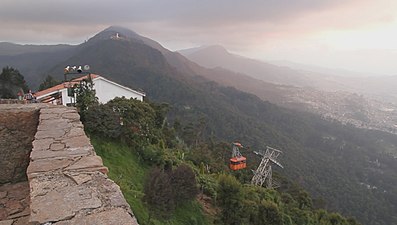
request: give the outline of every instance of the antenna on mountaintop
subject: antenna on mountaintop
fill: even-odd
[[[110,38],[113,40],[119,40],[124,38],[120,36],[118,32],[116,32],[116,34],[111,36]]]
[[[279,187],[279,185],[275,182],[273,182],[272,175],[272,170],[271,163],[273,163],[278,166],[282,168],[284,167],[277,161],[277,157],[283,152],[279,150],[268,146],[267,146],[265,151],[257,152],[255,151],[254,153],[262,156],[262,159],[260,164],[257,169],[253,171],[254,175],[250,183],[258,186],[262,186],[266,181],[266,188],[273,189]]]

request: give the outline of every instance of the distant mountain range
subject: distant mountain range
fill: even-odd
[[[317,68],[313,66],[304,66],[290,63],[279,66],[261,61],[240,56],[229,53],[226,49],[219,45],[187,49],[179,51],[183,55],[202,66],[209,68],[214,68],[218,67],[245,74],[257,79],[276,84],[290,85],[300,87],[310,87],[325,91],[346,91],[365,95],[370,98],[397,103],[397,89],[393,87],[397,86],[397,76],[352,76],[353,72],[349,71],[333,70],[321,68]],[[298,69],[290,69],[294,67]]]
[[[350,92],[351,88],[337,91],[329,91],[325,85],[316,85],[321,81],[345,79],[329,75],[322,75],[311,72],[293,70],[287,67],[282,67],[232,54],[220,45],[203,47],[183,50],[179,52],[191,60],[207,68],[214,68],[211,74],[201,74],[209,79],[228,86],[232,86],[244,91],[254,94],[263,99],[282,106],[316,113],[328,119],[337,120],[345,124],[351,124],[363,128],[376,129],[394,133],[397,133],[397,104],[388,103],[362,96],[362,94],[357,94]],[[346,80],[359,78],[348,77]]]
[[[230,68],[205,68],[176,52],[169,51],[156,42],[127,29],[119,27],[109,27],[82,44],[75,46],[45,46],[48,50],[31,50],[30,46],[14,46],[23,50],[8,49],[9,55],[5,49],[0,58],[0,66],[8,65],[16,67],[27,79],[30,85],[37,86],[46,74],[62,79],[65,65],[80,65],[89,64],[93,72],[131,88],[143,89],[147,94],[148,100],[169,103],[171,110],[168,118],[170,122],[177,120],[185,127],[189,126],[194,127],[199,125],[199,121],[206,121],[202,137],[228,141],[240,140],[252,149],[262,149],[267,145],[281,149],[285,152],[280,159],[286,169],[277,172],[303,185],[317,198],[325,199],[328,208],[355,217],[365,224],[373,224],[388,225],[397,223],[396,211],[397,189],[397,165],[395,157],[397,142],[397,136],[387,133],[362,129],[324,120],[316,114],[284,108],[260,99],[272,95],[272,101],[284,101],[289,94],[282,93],[300,93],[312,77],[287,68],[266,64],[256,61],[245,64],[258,66],[250,71],[257,71],[256,78],[243,71],[232,72]],[[264,89],[262,98],[240,90],[254,85],[258,92]],[[253,168],[258,160],[252,152],[245,151],[249,161],[249,169]],[[274,72],[265,75],[279,85],[263,81],[261,71],[262,67]],[[211,50],[215,54],[221,54],[223,50],[218,47]],[[240,82],[239,90],[233,87],[236,81]],[[353,95],[352,98],[360,102],[360,96]],[[245,170],[246,175],[250,177],[250,170]],[[231,55],[234,60],[241,58]],[[113,38],[117,33],[120,38]],[[191,50],[191,54],[198,53]]]

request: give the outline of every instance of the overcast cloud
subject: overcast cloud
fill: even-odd
[[[292,60],[307,57],[300,62],[309,63],[320,64],[317,54],[334,47],[338,48],[385,48],[385,40],[381,46],[382,40],[368,40],[359,46],[355,43],[345,43],[343,33],[361,31],[366,35],[365,31],[384,27],[396,25],[397,5],[396,1],[390,0],[255,0],[248,1],[242,0],[124,0],[109,1],[105,0],[56,0],[2,0],[0,4],[0,41],[40,44],[68,43],[77,44],[111,25],[120,25],[160,42],[167,48],[174,50],[208,44],[220,44],[234,52],[245,55],[264,59],[283,59]],[[299,57],[291,55],[294,51],[300,53]],[[397,49],[397,44],[389,48]],[[305,50],[312,55],[305,55]],[[392,34],[397,37],[397,32]]]

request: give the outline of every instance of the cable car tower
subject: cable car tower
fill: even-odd
[[[233,170],[238,170],[246,168],[246,157],[242,156],[239,150],[239,148],[243,148],[243,147],[240,142],[236,142],[232,143],[232,158],[230,158],[230,161],[229,168]]]
[[[255,154],[263,156],[260,164],[257,169],[253,171],[254,175],[251,181],[251,184],[262,186],[266,181],[266,188],[272,189],[277,187],[280,186],[272,182],[272,170],[271,163],[273,163],[278,166],[282,168],[284,167],[277,161],[277,157],[283,152],[279,150],[268,146],[264,152],[263,151],[259,152],[254,151]]]

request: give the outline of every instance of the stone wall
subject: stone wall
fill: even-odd
[[[0,112],[0,184],[11,183],[27,180],[26,174],[26,170],[29,163],[29,157],[32,146],[32,142],[36,131],[38,120],[38,110],[33,109],[19,108],[14,109],[8,108],[3,108]]]
[[[34,224],[57,225],[101,224],[105,225],[120,224],[138,224],[129,206],[123,196],[118,185],[107,177],[108,169],[103,166],[101,158],[96,155],[94,149],[85,133],[78,114],[74,108],[36,104],[29,104],[24,107],[40,107],[35,111],[39,113],[37,131],[34,136],[33,147],[30,156],[30,162],[27,170],[27,174],[30,191],[30,210],[28,214],[24,212],[24,223],[19,218],[0,222],[0,224]]]

